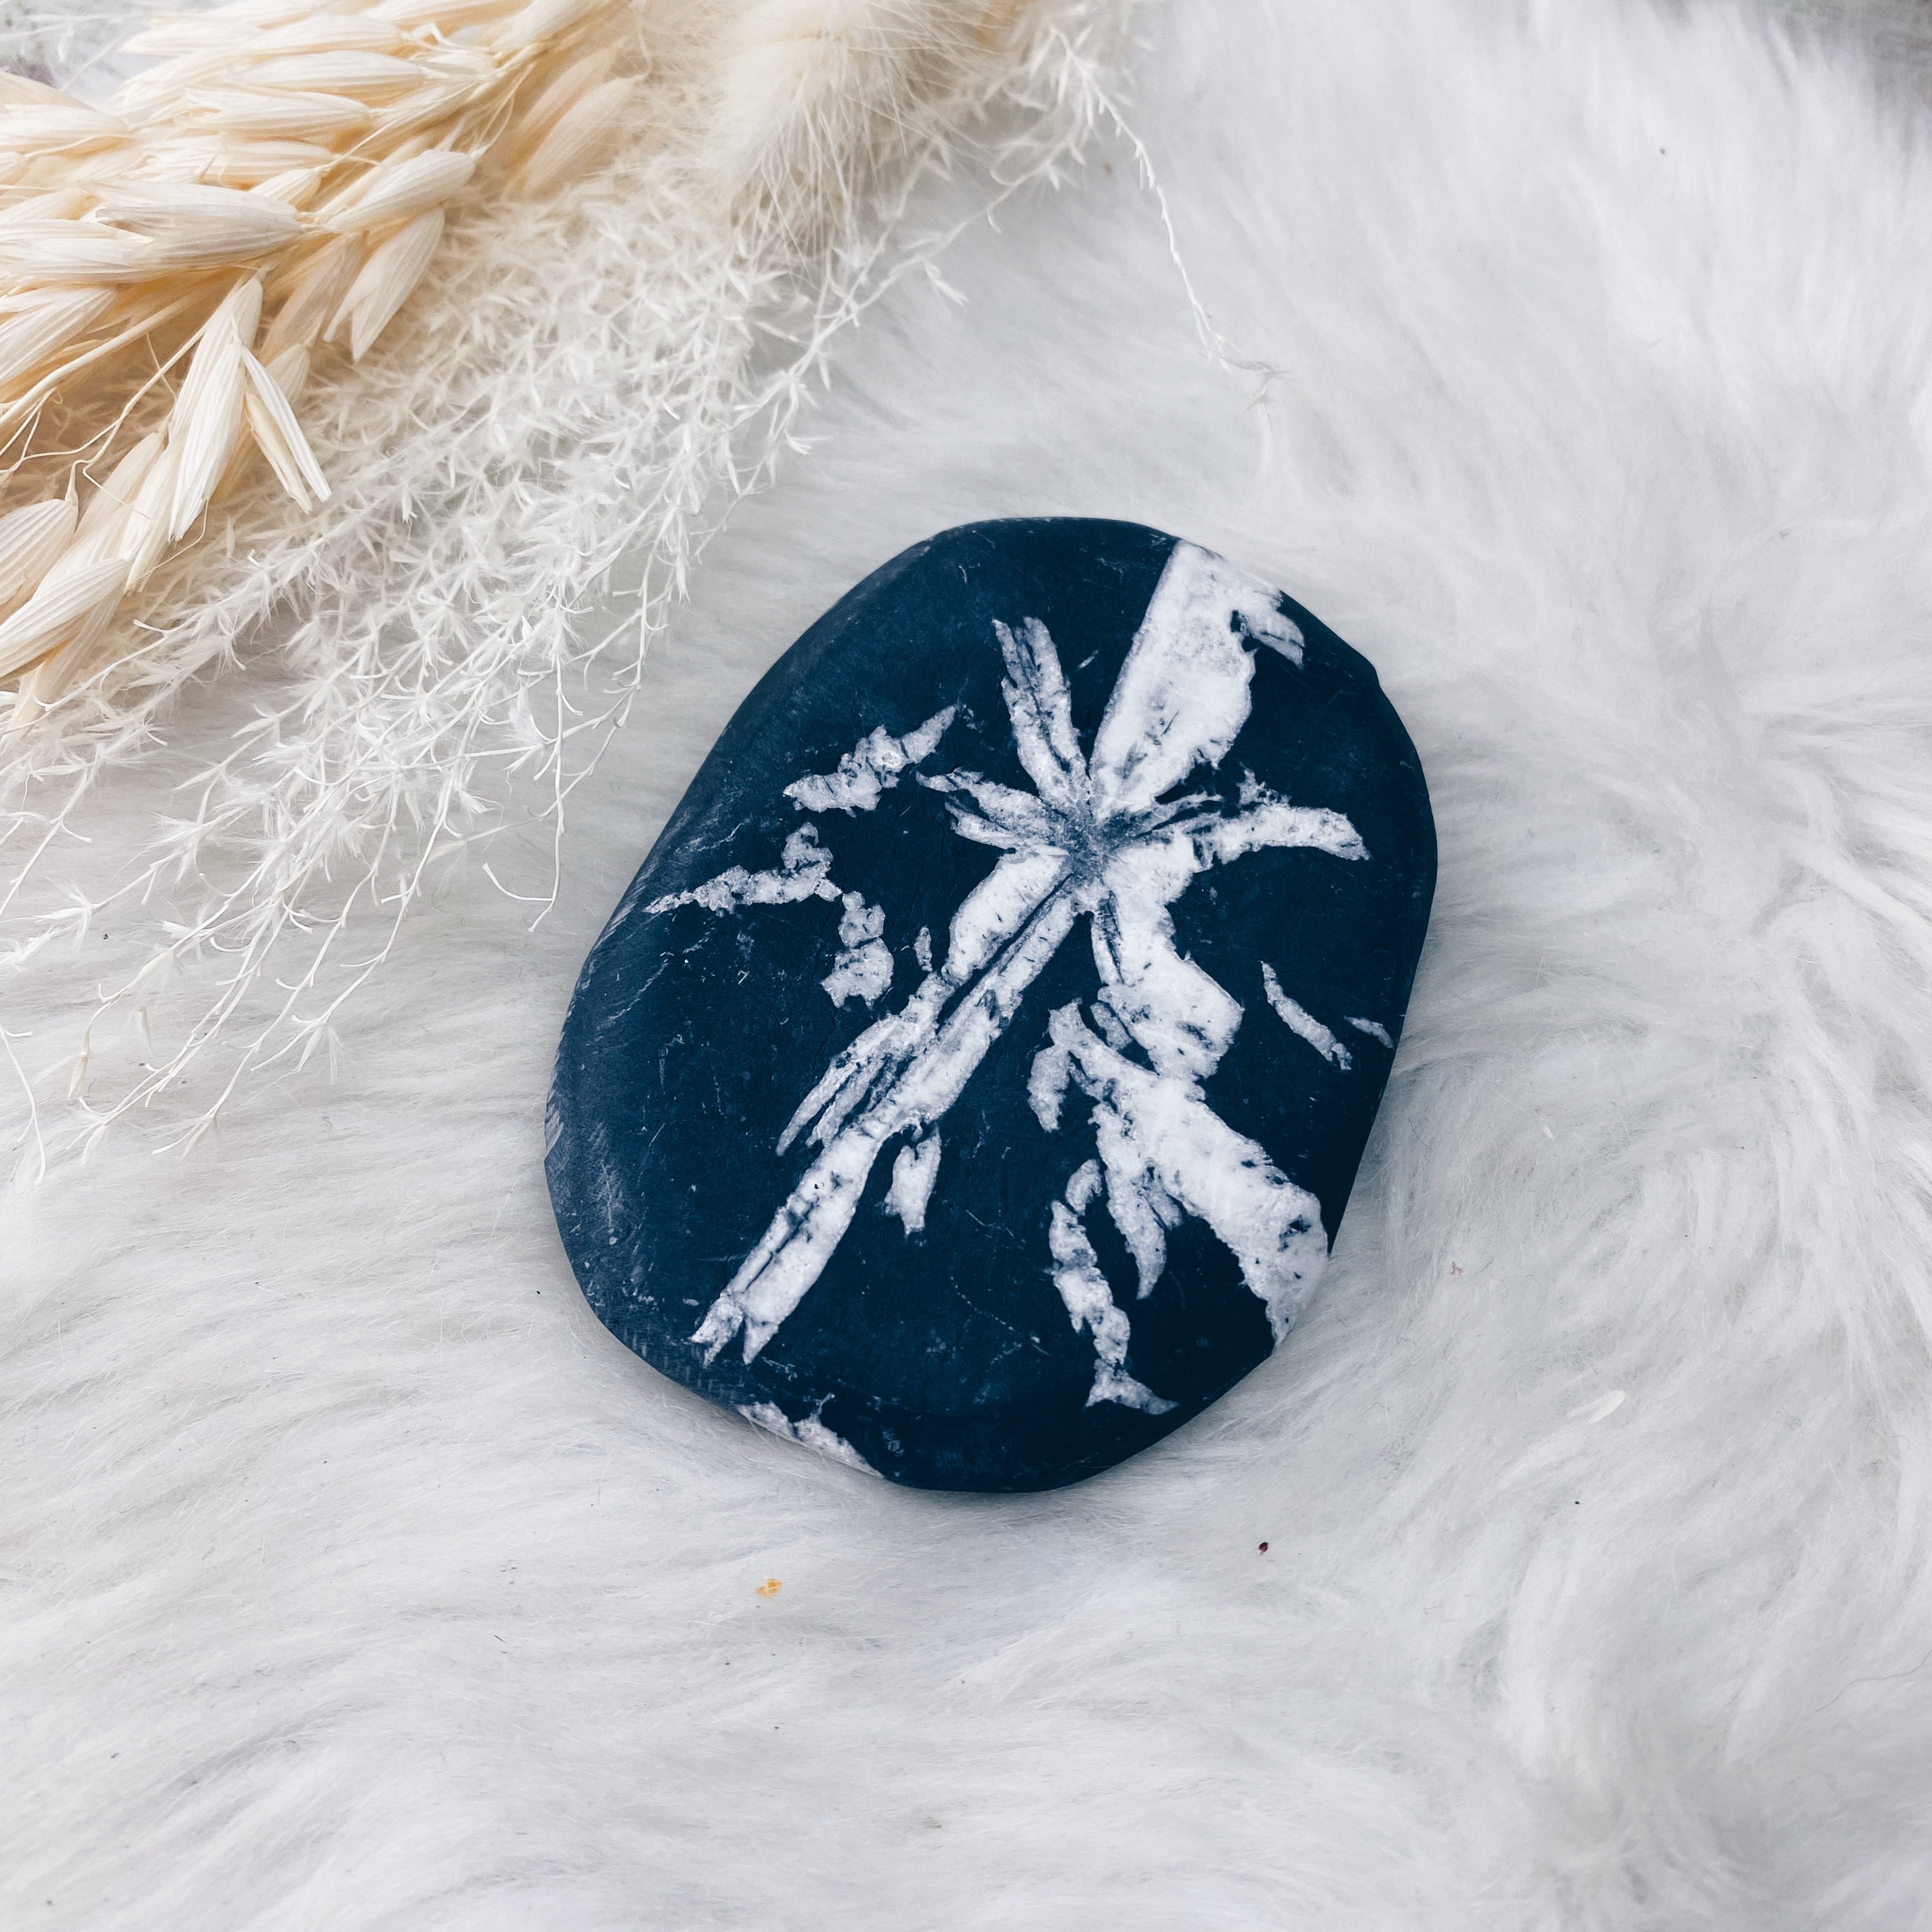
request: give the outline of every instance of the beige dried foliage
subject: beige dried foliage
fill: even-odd
[[[302,513],[331,494],[296,409],[316,358],[338,342],[358,362],[374,347],[430,270],[451,206],[484,192],[550,194],[600,158],[623,117],[631,83],[610,76],[626,46],[631,15],[618,0],[246,0],[211,13],[156,18],[128,45],[157,62],[101,110],[20,75],[0,76],[0,684],[16,684],[0,734],[16,741],[80,678],[112,662],[124,594],[141,586],[172,547],[194,542],[213,504],[242,485],[251,452]]]
[[[604,80],[569,104],[519,164],[513,178],[519,190],[532,195],[548,194],[592,165],[605,153],[615,139],[634,96],[636,82],[627,76]]]
[[[165,1098],[188,1105],[191,1142],[252,1074],[335,1052],[337,1017],[382,962],[431,880],[518,822],[544,829],[550,873],[502,889],[539,908],[554,898],[566,802],[646,690],[646,656],[732,505],[767,482],[800,438],[836,339],[896,283],[932,274],[949,236],[1031,183],[1055,180],[1106,119],[1130,0],[392,0],[326,10],[315,0],[262,0],[250,8],[162,23],[144,38],[165,64],[114,104],[128,134],[80,158],[1,160],[0,254],[0,360],[34,331],[51,346],[0,384],[0,438],[39,439],[19,498],[68,506],[32,526],[0,520],[0,645],[39,626],[26,579],[57,552],[74,609],[0,710],[0,973],[65,955],[98,919],[153,923],[145,962],[101,987],[68,1065],[86,1135]],[[239,652],[256,654],[251,719],[195,761],[138,851],[80,842],[108,773],[151,752],[184,755],[175,724],[190,680]],[[129,183],[166,199],[172,182],[293,211],[300,239],[253,258],[141,279],[140,250],[199,246],[230,206],[199,200],[158,236],[100,220],[99,202],[134,205]],[[328,92],[308,64],[265,88],[265,67],[347,53],[414,61],[422,86],[382,102]],[[452,224],[418,198],[480,157],[460,200],[502,205]],[[620,134],[610,166],[560,202],[526,199]],[[410,353],[364,356],[415,288]],[[88,272],[50,278],[35,252],[50,230]],[[60,106],[48,90],[0,84],[0,109]],[[66,872],[77,853],[106,860],[98,884]],[[628,60],[642,16],[650,60]]]

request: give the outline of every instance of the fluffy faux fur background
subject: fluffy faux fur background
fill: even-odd
[[[1227,374],[1200,354],[1156,214],[1124,148],[968,237],[946,264],[964,305],[908,289],[844,342],[813,449],[712,549],[637,720],[574,803],[560,908],[535,933],[476,868],[450,882],[346,1026],[346,1058],[252,1090],[191,1156],[154,1159],[138,1128],[0,1206],[7,1423],[0,1878],[8,1926],[588,1932],[620,1928],[1810,1928],[1932,1926],[1932,140],[1910,74],[1874,72],[1855,32],[1791,49],[1775,16],[1732,5],[1221,3],[1148,11],[1136,108],[1200,293],[1237,352],[1277,373]],[[541,1178],[542,1096],[580,957],[706,746],[762,668],[850,582],[935,527],[1021,512],[1119,514],[1184,532],[1285,584],[1376,661],[1424,754],[1442,834],[1438,910],[1395,1079],[1322,1296],[1293,1343],[1209,1416],[1145,1458],[1072,1492],[1006,1501],[898,1492],[762,1436],[658,1378],[604,1334],[575,1293]],[[131,934],[112,928],[5,990],[9,1028],[57,1032]],[[214,745],[253,692],[234,678],[183,717],[184,758]],[[170,808],[165,766],[120,782],[100,838]],[[535,833],[490,859],[512,890],[545,863]]]

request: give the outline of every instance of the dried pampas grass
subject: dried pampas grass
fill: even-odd
[[[1070,163],[1106,113],[1126,0],[775,0],[586,11],[581,0],[386,0],[368,10],[321,13],[298,0],[256,0],[245,73],[202,20],[170,22],[144,40],[167,64],[124,89],[113,112],[34,101],[70,174],[128,157],[142,114],[164,111],[182,171],[21,217],[50,254],[61,227],[65,271],[0,323],[0,366],[43,373],[141,329],[176,332],[113,421],[126,454],[0,520],[0,588],[20,599],[0,627],[0,662],[26,666],[4,737],[12,958],[79,934],[104,907],[166,906],[152,956],[130,982],[104,988],[72,1082],[87,1131],[175,1090],[191,1140],[250,1070],[312,1053],[388,947],[439,858],[502,823],[512,797],[550,819],[628,710],[650,643],[729,504],[771,476],[836,333],[895,278],[932,264],[945,236],[910,231],[908,210],[922,181],[964,162],[989,183],[982,206]],[[185,788],[194,804],[118,880],[56,899],[56,861],[106,771],[153,746],[184,680],[222,656],[273,648],[286,670],[286,694]],[[164,284],[113,278],[158,248],[182,260],[220,236],[228,254],[178,272],[194,302],[160,320]],[[142,1061],[113,1091],[102,1084],[117,1018],[138,1028]],[[620,134],[611,165],[552,206],[532,202],[592,164]],[[357,367],[406,305],[407,336]],[[545,51],[506,79],[511,44]]]
[[[211,13],[160,18],[128,44],[161,63],[124,86],[106,112],[31,80],[0,74],[0,444],[9,496],[92,496],[66,547],[20,574],[0,612],[0,680],[19,680],[4,724],[17,736],[129,636],[115,618],[169,550],[203,529],[218,491],[256,448],[284,490],[305,512],[329,491],[295,410],[319,351],[341,334],[358,362],[397,314],[430,266],[450,206],[488,166],[514,188],[554,189],[609,145],[635,82],[606,78],[616,53],[616,0],[454,0],[446,6],[382,0],[367,12],[330,12],[298,0],[244,0]],[[55,496],[11,513],[32,518]]]

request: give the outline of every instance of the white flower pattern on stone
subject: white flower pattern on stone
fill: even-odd
[[[1102,1196],[1148,1295],[1165,1269],[1166,1233],[1188,1216],[1202,1220],[1234,1256],[1278,1342],[1312,1288],[1328,1253],[1318,1202],[1213,1112],[1202,1090],[1234,1039],[1244,1009],[1212,976],[1177,950],[1168,908],[1203,870],[1264,848],[1307,848],[1348,861],[1368,856],[1350,822],[1335,812],[1293,806],[1249,778],[1233,816],[1210,794],[1168,798],[1199,766],[1218,767],[1248,719],[1255,648],[1264,645],[1299,664],[1303,640],[1270,590],[1211,554],[1182,543],[1171,554],[1114,685],[1088,757],[1082,751],[1057,650],[1043,625],[995,626],[1007,671],[1002,692],[1030,794],[960,770],[918,782],[946,796],[956,833],[1003,854],[952,917],[944,963],[932,970],[930,944],[917,949],[925,977],[902,1006],[875,1021],[832,1060],[778,1139],[781,1154],[802,1134],[818,1151],[692,1336],[708,1360],[741,1334],[744,1360],[754,1360],[820,1276],[848,1231],[881,1152],[899,1142],[885,1204],[911,1234],[921,1228],[940,1172],[939,1124],[1018,1011],[1026,992],[1083,919],[1088,921],[1100,987],[1085,1016],[1076,1001],[1054,1012],[1030,1072],[1029,1099],[1043,1128],[1058,1132],[1070,1088],[1088,1101],[1099,1158],[1079,1164],[1052,1211],[1046,1259],[1074,1328],[1092,1336],[1096,1361],[1090,1397],[1159,1414],[1174,1407],[1126,1372],[1131,1321],[1114,1299],[1084,1223]],[[878,998],[890,982],[890,951],[830,879],[830,862],[809,824],[791,836],[777,873],[729,872],[649,909],[692,902],[710,909],[844,897],[841,965],[824,983],[832,996]],[[937,745],[955,714],[949,708],[901,740],[874,730],[831,773],[786,788],[800,808],[862,810]],[[854,953],[876,944],[887,962],[875,992],[859,981]]]
[[[836,1006],[842,1006],[847,998],[858,997],[869,1007],[889,988],[894,972],[892,955],[884,940],[884,908],[868,904],[860,893],[849,891],[843,895],[843,911],[838,932],[842,950],[832,971],[820,982]]]

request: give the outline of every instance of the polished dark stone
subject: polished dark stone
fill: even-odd
[[[1136,525],[1058,519],[971,525],[914,547],[858,585],[782,658],[740,708],[686,793],[585,965],[562,1034],[551,1102],[548,1175],[560,1228],[585,1294],[617,1337],[666,1374],[754,1420],[904,1484],[945,1489],[1027,1491],[1077,1480],[1157,1442],[1213,1402],[1285,1337],[1322,1270],[1386,1082],[1427,918],[1436,867],[1432,820],[1417,754],[1369,664],[1302,608],[1204,550]]]

